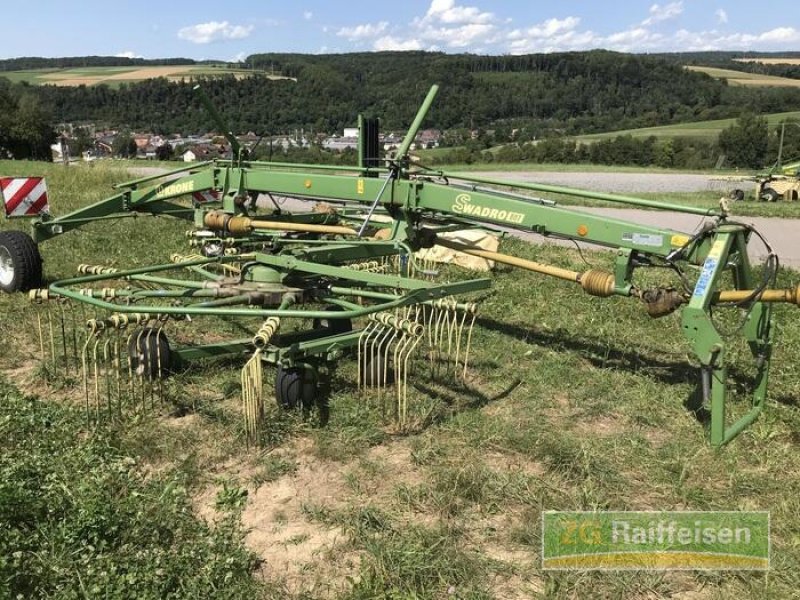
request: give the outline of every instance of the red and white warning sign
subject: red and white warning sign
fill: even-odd
[[[215,202],[219,201],[219,195],[217,191],[211,190],[205,190],[192,193],[193,201],[197,204],[203,204],[211,202]]]
[[[6,217],[30,217],[49,212],[49,207],[45,179],[41,177],[1,177],[0,184]]]

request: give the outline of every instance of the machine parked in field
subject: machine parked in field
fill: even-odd
[[[800,160],[784,164],[782,158],[784,143],[786,122],[781,125],[781,131],[777,161],[771,168],[751,176],[737,176],[718,178],[716,180],[728,183],[755,182],[753,197],[756,201],[773,202],[782,201],[796,201],[800,199]],[[748,194],[738,185],[729,191],[728,196],[731,200],[738,201],[745,200]]]
[[[725,444],[756,419],[765,403],[774,329],[772,305],[778,302],[800,304],[800,289],[774,289],[779,262],[771,250],[763,270],[755,271],[748,256],[748,243],[761,236],[750,226],[731,219],[724,212],[534,183],[518,183],[436,171],[412,165],[407,152],[438,90],[431,88],[394,158],[385,161],[378,155],[377,121],[361,119],[359,165],[351,167],[253,162],[229,132],[234,159],[202,163],[121,184],[113,196],[59,217],[42,214],[33,221],[32,234],[0,232],[0,287],[7,292],[28,290],[32,301],[49,312],[39,318],[42,351],[55,364],[80,368],[87,408],[97,414],[155,386],[181,363],[224,356],[241,358],[244,413],[249,436],[256,440],[263,415],[262,366],[277,366],[275,396],[281,407],[309,406],[323,403],[330,372],[344,356],[356,355],[360,385],[392,388],[395,418],[402,424],[407,411],[407,388],[415,354],[424,348],[431,363],[447,355],[446,369],[459,377],[466,371],[477,305],[469,294],[490,288],[492,281],[484,277],[437,281],[416,254],[421,249],[440,246],[564,280],[597,298],[623,296],[641,302],[651,318],[682,310],[682,331],[700,366],[699,390],[710,407],[710,437],[713,445]],[[42,264],[37,245],[94,221],[142,214],[173,216],[195,225],[188,234],[193,250],[162,264],[126,269],[80,264],[76,275],[41,288]],[[474,247],[444,236],[465,227],[502,228],[590,242],[616,250],[615,267],[610,271],[594,268],[579,272]],[[698,232],[688,233],[604,217],[523,194],[527,192],[549,192],[692,214],[713,219]],[[743,314],[734,335],[747,341],[755,363],[752,404],[748,412],[729,425],[726,418],[727,354],[732,333],[720,329],[711,314],[726,307]],[[166,335],[168,325],[188,329],[187,321],[216,317],[237,321],[247,335],[176,345]],[[633,274],[648,267],[679,273],[682,286],[640,287]],[[274,200],[278,197],[323,201],[335,210],[287,212]],[[78,340],[67,326],[88,310],[85,338]]]

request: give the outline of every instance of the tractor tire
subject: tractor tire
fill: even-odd
[[[285,368],[280,364],[277,370],[275,382],[275,395],[278,406],[285,410],[291,410],[301,408],[308,411],[314,406],[318,391],[317,373],[312,369],[301,367]]]
[[[329,319],[318,319],[314,318],[312,324],[312,329],[327,329],[330,335],[336,335],[349,332],[353,330],[352,319],[337,319],[333,318]],[[325,308],[325,312],[339,312],[343,310],[341,307],[332,305]]]
[[[762,193],[761,197],[766,201],[771,202],[775,202],[779,200],[781,196],[777,191],[772,188],[765,188]]]
[[[162,332],[153,328],[144,328],[133,333],[128,342],[128,356],[132,370],[139,375],[151,380],[167,378],[171,371],[172,355],[168,337]]]
[[[0,290],[7,293],[19,291],[26,291],[40,286],[42,281],[42,259],[39,253],[37,245],[29,235],[20,231],[5,231],[0,233]]]

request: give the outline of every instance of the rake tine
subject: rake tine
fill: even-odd
[[[103,345],[103,362],[104,366],[102,370],[105,386],[107,416],[111,419],[112,413],[112,390],[110,366],[112,359],[111,350],[113,342],[109,335],[105,335],[106,339]]]
[[[472,334],[477,314],[477,312],[473,312],[471,320],[468,329],[467,342],[464,357],[464,361],[463,378],[466,379],[467,374],[469,354],[470,352]]]
[[[93,331],[90,330],[87,334],[87,336],[81,352],[81,367],[85,407],[88,428],[90,425],[90,415],[91,417],[90,401],[89,386],[88,381],[89,377],[88,372],[88,348],[93,336]]]
[[[383,373],[377,373],[378,377],[377,381],[378,383],[377,387],[379,391],[386,385],[386,381],[388,356],[388,347],[394,335],[394,330],[384,323],[383,330],[383,334],[378,343],[376,349],[376,356],[381,357],[385,342],[389,341],[386,347],[386,355],[384,358],[383,364],[376,365],[376,368],[381,365]],[[373,363],[380,362],[378,361],[373,361]]]
[[[130,354],[130,350],[132,347],[132,342],[134,334],[133,332],[127,335],[125,344],[127,363],[128,382],[129,394],[129,401],[132,403],[134,411],[136,410],[136,395],[135,374],[133,368],[133,361]]]
[[[401,408],[401,396],[400,398],[402,375],[402,369],[403,365],[400,358],[407,342],[407,334],[402,330],[395,346],[393,357],[395,368],[395,391],[394,414],[395,420],[399,422]]]
[[[37,328],[39,337],[40,353],[41,361],[43,364],[46,362],[46,358],[44,340],[44,334],[43,330],[42,321],[41,309],[36,309]]]
[[[156,371],[154,375],[157,383],[159,401],[163,404],[165,399],[164,390],[164,378],[162,377],[163,369],[169,365],[164,365],[162,361],[167,357],[162,357],[161,348],[161,343],[164,326],[166,325],[166,319],[163,319],[160,326],[157,331],[156,336]]]
[[[140,388],[138,393],[141,397],[141,409],[142,413],[146,413],[146,392],[144,374],[144,366],[139,360],[139,356],[143,336],[146,330],[143,328],[138,330],[134,350],[137,354],[137,363],[136,374]]]
[[[100,402],[99,383],[98,348],[100,342],[99,335],[95,333],[94,338],[94,342],[92,350],[93,371],[94,387],[94,404],[95,408],[96,422],[99,423],[100,419]]]
[[[77,333],[78,329],[78,322],[75,307],[75,303],[69,301],[67,304],[70,316],[71,325],[70,329],[71,333],[71,344],[72,354],[76,363],[76,373],[78,369],[77,361],[78,363],[78,337]]]
[[[52,363],[52,366],[54,373],[57,371],[57,360],[55,346],[55,340],[52,315],[49,305],[46,310],[47,322],[47,328],[49,335],[49,339],[50,359]]]
[[[382,381],[385,389],[388,385],[389,357],[390,350],[393,344],[396,345],[399,331],[396,327],[397,326],[389,328],[388,342],[387,340],[384,350],[384,353]]]
[[[358,380],[358,386],[359,390],[366,386],[366,366],[367,362],[366,358],[367,346],[367,341],[371,335],[375,325],[375,321],[370,321],[359,336],[357,347]]]
[[[395,371],[394,418],[397,423],[403,423],[403,406],[401,394],[402,390],[403,370],[404,366],[403,357],[403,353],[408,341],[408,337],[403,331],[395,347],[394,358]]]
[[[460,322],[458,323],[457,330],[455,335],[456,341],[455,366],[455,373],[457,377],[459,368],[459,363],[461,343],[461,339],[462,337],[467,315],[467,311],[462,311],[461,318]]]
[[[121,329],[117,329],[113,335],[112,358],[113,356],[112,366],[115,375],[117,406],[117,412],[119,417],[121,418],[123,414],[122,385],[121,380],[121,371],[122,367],[120,353],[120,341],[122,334]]]
[[[410,348],[406,351],[403,382],[403,397],[404,409],[407,413],[408,378],[408,362],[411,356],[423,338],[421,335],[415,335],[411,344]]]
[[[60,345],[63,356],[63,361],[65,372],[65,374],[69,375],[69,363],[67,351],[66,320],[65,314],[64,301],[58,301],[59,311],[59,317],[61,336],[61,343]]]
[[[264,417],[263,396],[263,370],[261,358],[261,348],[255,350],[253,355],[244,366],[241,373],[242,396],[247,448],[258,441],[258,430]]]

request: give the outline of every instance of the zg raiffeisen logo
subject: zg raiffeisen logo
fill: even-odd
[[[732,569],[765,570],[769,568],[770,554],[770,521],[768,512],[551,512],[542,513],[542,568],[547,569],[577,569],[728,570]]]

